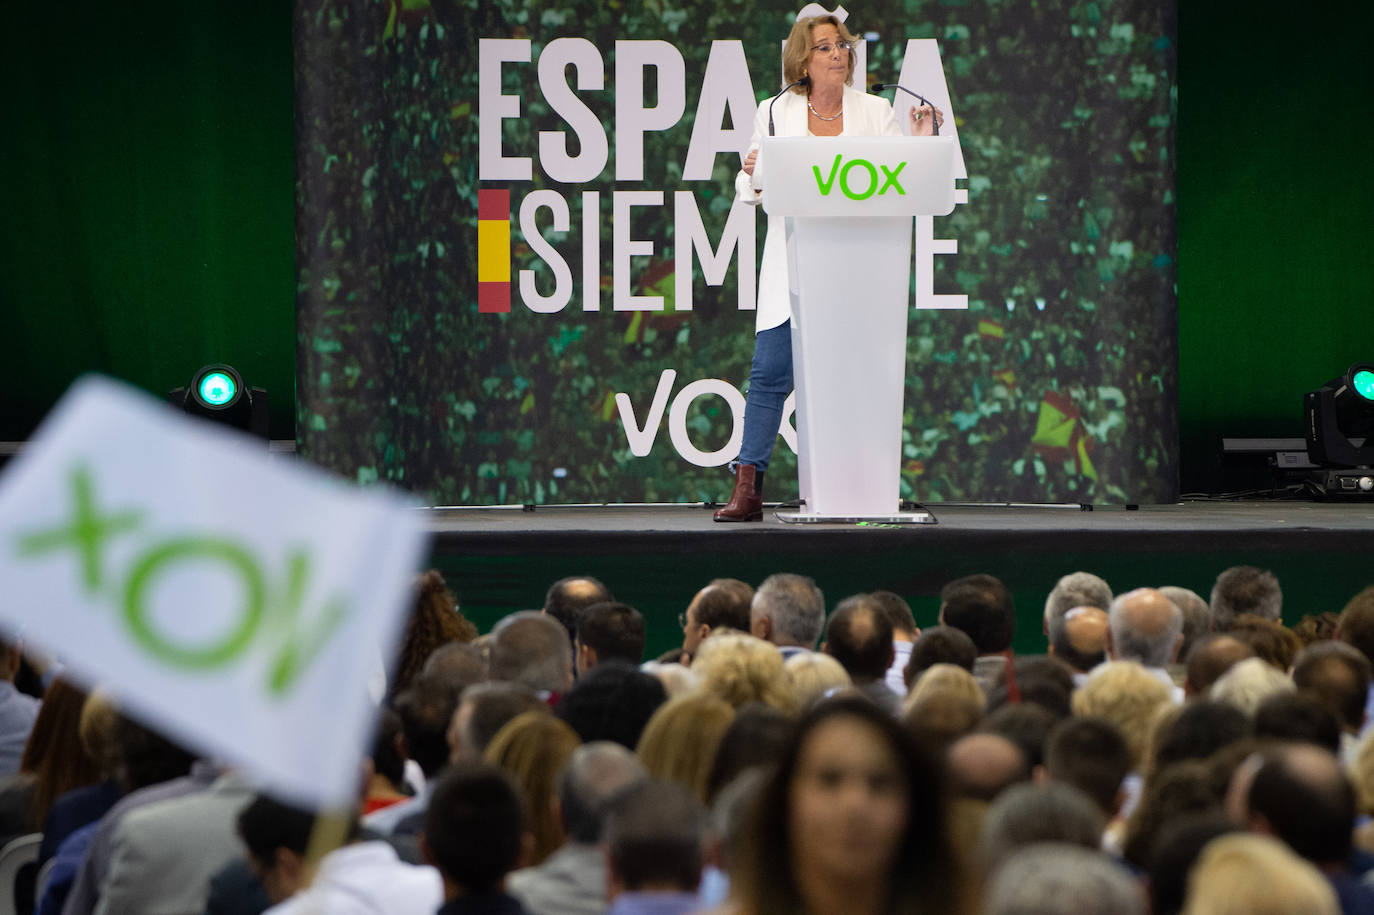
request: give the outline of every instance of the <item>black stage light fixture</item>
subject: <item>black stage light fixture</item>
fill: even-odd
[[[1321,467],[1374,467],[1374,363],[1355,363],[1341,376],[1306,394],[1304,399],[1306,436],[1310,460]]]
[[[189,414],[246,431],[265,440],[269,438],[269,417],[267,393],[263,388],[246,386],[239,372],[228,364],[212,364],[203,367],[195,373],[188,386],[171,390],[167,396],[171,404]]]

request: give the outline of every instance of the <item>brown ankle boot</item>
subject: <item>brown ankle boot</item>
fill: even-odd
[[[713,516],[714,520],[720,522],[762,521],[762,483],[764,474],[757,471],[755,465],[741,464],[737,466],[735,485],[729,502],[722,508],[716,511]]]

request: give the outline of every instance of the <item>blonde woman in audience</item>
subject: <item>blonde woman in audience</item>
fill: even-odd
[[[1366,817],[1374,816],[1374,740],[1366,738],[1360,744],[1354,761],[1348,768],[1347,773],[1356,791],[1356,803],[1358,812]],[[1354,829],[1354,844],[1366,852],[1374,853],[1374,822],[1368,822]]]
[[[564,836],[561,823],[554,806],[558,776],[581,742],[576,732],[567,724],[546,711],[530,711],[518,715],[499,730],[485,750],[484,760],[508,772],[521,789],[526,803],[527,831],[532,837],[533,847],[529,866],[539,865],[564,842]]]
[[[925,670],[913,684],[904,706],[904,711],[936,695],[964,699],[976,706],[980,714],[986,710],[986,696],[973,675],[963,668],[952,664],[938,663]]]
[[[715,633],[701,644],[691,669],[701,680],[703,691],[724,700],[735,708],[755,701],[788,713],[793,712],[797,705],[784,669],[782,655],[773,644],[746,634],[726,630]]]
[[[805,652],[794,655],[784,662],[784,669],[798,708],[805,709],[832,692],[850,686],[852,682],[850,677],[841,664],[829,655],[816,652]]]
[[[1295,686],[1290,677],[1259,657],[1255,657],[1241,661],[1234,665],[1213,684],[1210,693],[1211,698],[1233,704],[1252,719],[1261,704],[1269,697],[1281,693],[1295,691]]]
[[[1336,895],[1329,883],[1315,867],[1297,856],[1278,840],[1263,835],[1236,834],[1219,837],[1207,845],[1190,874],[1183,915],[1339,915],[1340,911]]]
[[[679,782],[687,787],[705,804],[707,796],[709,778],[721,740],[735,717],[735,708],[721,699],[703,692],[672,699],[657,710],[647,724],[638,744],[636,751],[651,777]]]
[[[1103,718],[1118,729],[1126,741],[1131,756],[1133,772],[1140,773],[1145,763],[1151,729],[1158,714],[1172,702],[1170,687],[1159,680],[1138,663],[1131,661],[1114,661],[1098,666],[1072,697],[1072,711],[1075,716],[1084,717],[1090,716]]]

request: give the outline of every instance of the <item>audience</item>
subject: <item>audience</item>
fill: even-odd
[[[1013,656],[1014,609],[1010,591],[992,575],[968,575],[940,587],[940,625],[918,630],[909,603],[892,591],[853,594],[826,616],[821,589],[805,575],[773,574],[758,587],[717,577],[686,603],[682,646],[640,669],[653,623],[592,578],[563,579],[548,590],[544,611],[511,612],[480,637],[436,571],[419,577],[416,604],[376,721],[375,741],[357,758],[359,814],[322,820],[257,793],[239,772],[201,761],[120,716],[102,692],[87,697],[60,677],[50,684],[18,750],[18,772],[0,781],[0,832],[44,834],[38,860],[51,863],[34,912],[433,912],[630,913],[810,911],[999,913],[1104,912],[1374,912],[1374,740],[1363,741],[1373,678],[1374,587],[1354,596],[1338,614],[1311,612],[1296,632],[1283,624],[1277,579],[1253,567],[1234,567],[1218,576],[1210,605],[1187,588],[1139,588],[1113,597],[1105,581],[1082,570],[1060,577],[1044,601],[1044,640],[1024,631]],[[22,873],[15,901],[30,908]]]
[[[607,873],[605,856],[601,844],[609,802],[627,787],[644,779],[648,774],[637,756],[619,744],[602,741],[584,744],[574,750],[558,779],[558,811],[566,841],[541,864],[512,872],[507,882],[508,892],[519,900],[532,915],[597,915],[607,910]]]
[[[17,690],[15,680],[20,671],[22,657],[18,644],[0,640],[0,776],[13,775],[19,771],[22,754],[38,714],[41,700]]]

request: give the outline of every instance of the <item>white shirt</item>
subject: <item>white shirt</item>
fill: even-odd
[[[893,640],[894,660],[892,665],[885,674],[885,681],[888,687],[897,695],[905,697],[908,691],[905,681],[905,670],[912,651],[912,643],[908,641]]]
[[[340,847],[322,858],[314,880],[310,888],[267,910],[264,915],[407,915],[435,912],[443,903],[443,884],[438,871],[432,867],[412,865],[401,861],[392,847],[383,841],[370,841]]]

